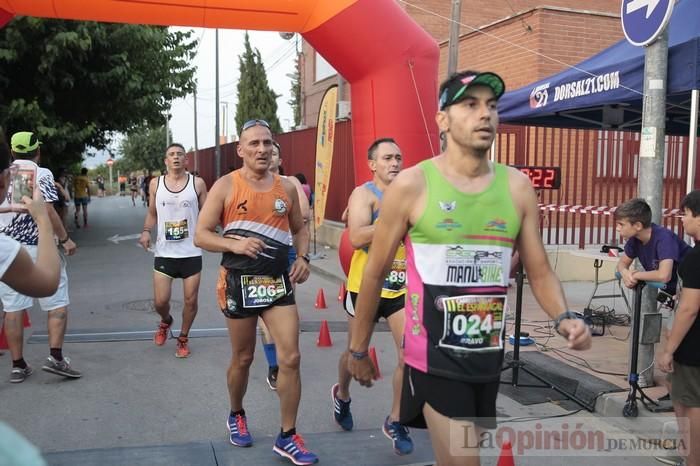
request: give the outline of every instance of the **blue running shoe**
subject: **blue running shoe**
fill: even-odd
[[[332,386],[331,394],[334,407],[334,418],[337,424],[345,431],[351,431],[354,425],[352,415],[350,411],[350,406],[351,400],[345,401],[341,400],[336,396],[339,388],[339,383]]]
[[[317,463],[319,460],[317,456],[305,448],[303,438],[298,434],[294,434],[284,439],[280,433],[277,438],[273,447],[273,451],[280,456],[288,459],[296,465],[309,465]]]
[[[250,447],[253,443],[253,439],[248,430],[246,415],[238,414],[234,416],[229,415],[227,425],[230,435],[230,443],[240,447]]]
[[[397,422],[389,422],[389,418],[388,415],[383,426],[383,434],[392,441],[394,450],[397,455],[407,455],[413,452],[413,443],[410,437],[408,428]]]

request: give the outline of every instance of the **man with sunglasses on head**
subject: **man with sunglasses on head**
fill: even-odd
[[[176,142],[167,147],[164,160],[166,174],[150,180],[148,209],[139,243],[148,251],[150,247],[153,228],[157,226],[157,238],[155,243],[153,276],[154,306],[161,319],[154,336],[154,343],[159,346],[164,345],[169,335],[173,320],[169,310],[173,279],[183,279],[184,302],[181,329],[177,339],[175,356],[179,358],[187,358],[191,353],[188,342],[188,335],[198,310],[198,296],[202,265],[202,251],[193,243],[193,231],[197,224],[199,212],[207,197],[206,183],[200,178],[188,173],[186,169],[186,152],[183,145]]]
[[[303,439],[296,431],[297,414],[301,393],[299,344],[299,318],[296,306],[293,284],[305,282],[309,275],[308,243],[309,235],[301,213],[299,197],[293,183],[269,172],[273,147],[273,139],[269,124],[260,119],[247,121],[242,127],[237,152],[244,165],[216,181],[200,214],[194,243],[209,251],[223,253],[217,289],[218,303],[226,319],[232,350],[232,357],[227,376],[231,408],[227,422],[230,443],[247,448],[254,442],[248,428],[243,402],[254,352],[258,316],[263,319],[276,343],[279,371],[277,383],[281,414],[281,430],[272,446],[274,452],[298,465],[316,464],[318,457],[305,448]],[[295,246],[298,256],[290,268],[288,262],[290,243]],[[223,237],[216,234],[218,224],[223,226]]]
[[[445,134],[446,147],[441,154],[402,171],[384,192],[381,221],[377,224],[355,309],[355,319],[350,347],[350,372],[363,385],[370,386],[375,371],[367,352],[374,325],[374,318],[382,287],[400,243],[405,240],[408,277],[404,337],[404,368],[400,413],[401,424],[429,430],[437,464],[479,466],[479,444],[482,429],[495,428],[496,402],[503,359],[505,306],[512,249],[517,245],[534,295],[545,312],[554,320],[556,331],[566,339],[571,349],[587,349],[591,343],[591,334],[584,322],[568,311],[561,285],[549,264],[541,239],[536,195],[528,178],[515,169],[489,161],[488,153],[495,136],[498,123],[497,101],[505,91],[504,81],[496,74],[465,71],[452,76],[440,85],[439,109],[436,119],[440,132]],[[455,439],[454,432],[459,432],[459,442]]]

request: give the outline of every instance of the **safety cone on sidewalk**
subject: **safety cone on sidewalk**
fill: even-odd
[[[3,324],[0,328],[0,350],[5,350],[9,349],[9,347],[6,336],[4,326],[4,322]]]
[[[323,320],[320,327],[319,334],[317,341],[317,347],[331,347],[332,343],[329,331],[327,320]]]
[[[510,441],[504,441],[502,446],[500,455],[498,459],[497,466],[515,466],[512,448]]]
[[[317,309],[327,309],[326,301],[325,300],[325,296],[322,288],[320,288],[317,294],[315,305],[316,310]]]
[[[374,380],[378,380],[382,378],[378,363],[375,347],[370,347],[369,350],[369,356],[374,366],[376,371],[375,373]]]
[[[338,297],[338,301],[343,302],[347,291],[346,290],[345,282],[342,282],[340,287],[339,290]]]
[[[29,314],[27,310],[25,310],[27,309],[23,310],[23,327],[25,328],[29,328],[31,327],[31,323]]]

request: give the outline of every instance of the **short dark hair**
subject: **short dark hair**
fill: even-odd
[[[10,166],[11,162],[11,156],[10,149],[8,145],[2,128],[0,128],[0,173],[6,169]]]
[[[307,184],[307,180],[304,174],[302,173],[298,173],[293,176],[295,177],[299,180],[302,185]]]
[[[700,190],[694,190],[687,194],[684,198],[681,203],[681,210],[689,209],[694,217],[700,215]]]
[[[626,220],[633,224],[637,222],[641,223],[643,228],[647,228],[651,226],[651,221],[652,213],[649,205],[644,198],[634,198],[623,203],[617,207],[614,214],[615,220]]]
[[[174,142],[167,146],[167,147],[165,152],[167,153],[169,149],[173,147],[177,147],[181,148],[184,152],[187,152],[185,148],[181,143]]]
[[[381,138],[376,140],[369,146],[368,151],[368,160],[375,160],[375,153],[379,145],[383,143],[390,143],[394,144],[398,146],[398,145],[394,139],[389,137]]]
[[[86,168],[82,168],[81,171],[81,175],[87,175],[88,173],[88,169]]]

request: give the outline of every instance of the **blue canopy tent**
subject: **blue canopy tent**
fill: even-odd
[[[644,47],[634,46],[623,40],[573,67],[535,83],[507,93],[499,101],[500,122],[536,126],[633,130],[640,131],[642,116],[644,61]],[[666,134],[688,135],[691,130],[691,114],[697,116],[697,97],[700,86],[700,0],[681,0],[676,4],[668,26],[669,38]],[[693,131],[697,134],[697,126],[693,124]],[[695,106],[691,101],[695,95]]]

